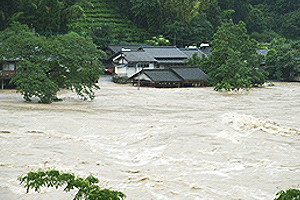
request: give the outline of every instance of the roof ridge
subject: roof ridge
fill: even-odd
[[[178,49],[178,47],[174,46],[144,46],[144,48],[174,48]]]

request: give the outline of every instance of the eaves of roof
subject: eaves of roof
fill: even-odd
[[[156,62],[157,60],[155,59],[146,52],[125,52],[123,53],[125,58],[128,62]]]
[[[185,59],[157,59],[157,63],[162,64],[181,64],[185,63]]]
[[[170,69],[185,81],[198,81],[205,80],[209,78],[210,77],[203,72],[203,71],[196,67],[180,67],[176,68],[172,68]]]
[[[152,81],[157,82],[180,82],[184,81],[173,72],[170,70],[160,69],[162,70],[145,70],[142,72],[152,80]]]
[[[144,47],[143,50],[156,59],[170,59],[175,58],[186,59],[189,57],[182,52],[176,47]]]

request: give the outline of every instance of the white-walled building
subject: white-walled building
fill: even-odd
[[[119,76],[130,76],[136,73],[142,69],[144,68],[153,69],[155,68],[155,64],[156,60],[147,53],[143,51],[138,51],[134,52],[128,51],[122,51],[115,57],[112,60],[115,66],[115,73]]]
[[[115,70],[115,74],[119,76],[125,76],[129,77],[143,69],[165,69],[177,67],[184,67],[184,61],[190,57],[181,51],[178,47],[151,47],[147,46],[145,47],[141,47],[137,48],[133,51],[124,48],[112,58],[112,62]]]

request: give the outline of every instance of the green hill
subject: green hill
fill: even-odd
[[[142,42],[149,38],[149,34],[143,29],[138,27],[130,20],[125,16],[121,13],[119,9],[113,2],[104,0],[91,0],[92,6],[87,8],[86,8],[85,12],[86,16],[85,20],[82,20],[76,25],[82,28],[90,31],[92,27],[94,31],[99,33],[94,36],[100,40],[106,41],[110,43],[121,43]]]

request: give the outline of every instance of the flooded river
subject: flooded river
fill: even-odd
[[[27,195],[25,189],[17,182],[17,177],[31,170],[54,168],[66,172],[74,172],[77,176],[85,177],[91,174],[99,178],[101,186],[121,191],[127,195],[126,200],[261,200],[274,199],[277,190],[297,187],[300,182],[300,83],[277,83],[273,86],[232,94],[216,92],[209,88],[186,88],[166,89],[144,88],[138,89],[129,85],[116,85],[110,82],[100,82],[101,90],[97,91],[95,101],[81,102],[75,94],[68,91],[61,92],[59,96],[65,101],[46,105],[24,102],[21,96],[13,91],[0,91],[0,200],[72,200],[72,193],[65,193],[61,190],[45,189],[39,193],[31,192]]]

